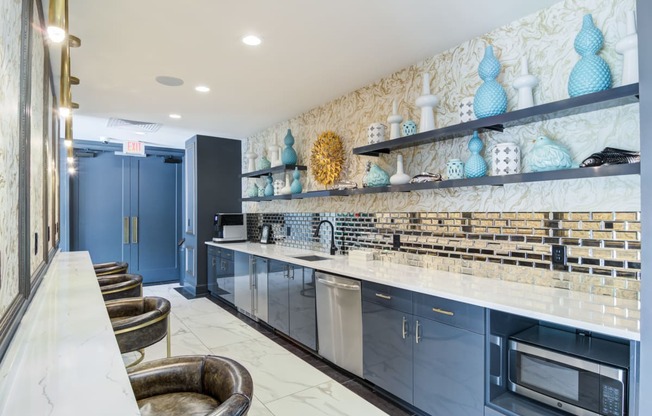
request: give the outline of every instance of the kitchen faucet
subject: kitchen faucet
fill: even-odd
[[[331,229],[331,234],[330,253],[331,255],[335,255],[337,248],[335,245],[334,230],[334,226],[330,221],[326,220],[322,220],[318,225],[314,233],[314,237],[319,237],[319,232],[322,224],[326,223],[330,225]]]

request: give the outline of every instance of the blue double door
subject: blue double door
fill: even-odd
[[[71,179],[71,251],[89,251],[93,262],[124,261],[129,263],[129,272],[142,275],[145,283],[178,281],[180,273],[178,243],[181,237],[181,164],[165,163],[162,157],[132,157],[118,156],[111,152],[98,152],[94,158],[77,158],[77,172]]]

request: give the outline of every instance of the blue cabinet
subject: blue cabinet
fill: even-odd
[[[314,275],[314,270],[300,266],[275,260],[269,260],[268,267],[268,284],[267,288],[268,306],[268,323],[277,330],[289,336],[293,339],[314,350],[317,348],[315,280]]]
[[[363,281],[363,345],[364,377],[372,383],[433,416],[469,416],[482,415],[484,410],[484,308]]]
[[[231,304],[234,304],[234,278],[235,270],[234,251],[213,246],[207,246],[207,279],[208,289],[211,294],[218,297]]]

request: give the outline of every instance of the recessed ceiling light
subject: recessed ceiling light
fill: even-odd
[[[195,89],[197,92],[206,93],[210,91],[210,88],[206,86],[200,85],[198,86],[196,86]]]
[[[144,132],[135,132],[136,135],[146,135],[146,133]]]
[[[181,115],[177,114],[169,114],[169,117],[173,119],[180,119],[181,117]]]
[[[261,39],[258,37],[253,35],[249,35],[242,38],[242,42],[248,45],[252,46],[256,46],[261,44]]]

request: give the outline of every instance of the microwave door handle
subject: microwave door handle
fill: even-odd
[[[495,385],[503,387],[503,377],[504,355],[504,341],[502,337],[495,335],[490,335],[489,340],[490,344],[496,345],[498,347],[499,359],[499,369],[497,375],[490,374],[490,382]]]

